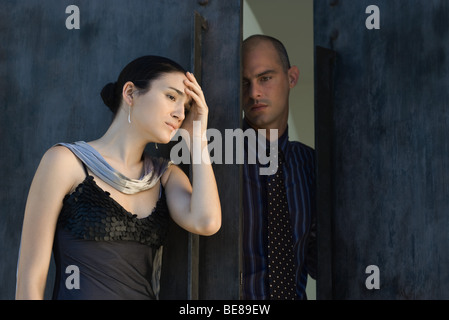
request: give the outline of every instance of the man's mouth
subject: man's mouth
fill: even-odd
[[[251,111],[258,111],[263,109],[267,107],[269,105],[261,103],[260,103],[257,103],[253,104],[250,108]]]

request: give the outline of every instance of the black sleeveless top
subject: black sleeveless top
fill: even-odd
[[[97,185],[93,177],[88,175],[85,165],[83,164],[86,174],[85,180],[79,184],[74,192],[65,196],[62,209],[59,216],[56,228],[53,251],[56,267],[56,276],[53,294],[53,299],[108,299],[158,299],[161,261],[162,257],[162,246],[168,230],[169,215],[162,183],[160,196],[155,207],[150,215],[141,219],[127,211],[106,192]]]

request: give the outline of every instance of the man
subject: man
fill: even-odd
[[[246,161],[243,167],[243,249],[242,299],[307,299],[305,291],[308,274],[315,278],[316,269],[315,196],[315,151],[302,143],[289,141],[288,136],[289,92],[297,83],[299,76],[299,68],[290,65],[287,53],[282,43],[276,39],[268,36],[255,35],[246,39],[243,43],[243,96],[242,100],[244,113],[243,130],[254,130],[265,129],[267,145],[276,146],[280,155],[270,155],[269,159],[279,159],[279,167],[275,175],[263,175],[259,169],[264,166],[260,161],[254,165]],[[287,203],[280,205],[288,208],[285,219],[289,220],[289,231],[275,231],[283,238],[292,238],[293,245],[285,244],[286,251],[291,251],[292,259],[291,267],[287,267],[287,257],[276,257],[277,261],[271,261],[281,250],[273,248],[285,245],[275,243],[278,239],[269,238],[269,234],[273,234],[270,228],[274,224],[279,224],[279,214],[274,218],[270,218],[275,209],[271,199],[272,195],[271,185],[275,176],[284,180],[281,198],[285,198]],[[282,288],[288,282],[288,268],[293,270],[291,275],[292,289]],[[275,283],[277,277],[286,278],[281,284]],[[274,275],[270,272],[275,269],[280,270],[280,275]],[[246,157],[248,152],[248,141],[245,145]],[[278,135],[273,135],[271,130],[277,130]],[[290,289],[292,294],[285,294]]]

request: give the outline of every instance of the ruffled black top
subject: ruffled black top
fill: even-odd
[[[141,219],[126,210],[110,196],[109,192],[105,191],[98,186],[92,176],[88,176],[76,189],[74,192],[64,198],[63,207],[58,221],[58,225],[67,230],[74,236],[79,239],[102,241],[107,241],[126,240],[135,241],[152,247],[157,249],[162,245],[167,233],[168,221],[168,210],[165,197],[165,193],[162,186],[161,195],[155,207],[150,215]]]
[[[159,290],[159,283],[162,251],[162,247],[168,231],[169,215],[163,186],[160,184],[161,192],[159,200],[150,215],[141,219],[126,210],[105,191],[98,186],[92,176],[87,176],[85,180],[79,184],[74,192],[65,196],[56,229],[53,251],[56,265],[56,278],[53,295],[53,299],[157,299]]]

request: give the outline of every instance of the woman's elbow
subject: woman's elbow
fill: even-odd
[[[220,230],[222,222],[221,219],[221,213],[220,211],[219,218],[211,218],[206,220],[208,221],[204,221],[198,229],[198,234],[204,236],[211,236],[215,234]]]
[[[211,236],[215,234],[219,231],[221,227],[221,223],[214,223],[216,224],[211,225],[213,224],[210,225],[206,228],[204,228],[202,233],[201,234],[201,235],[206,236]]]

